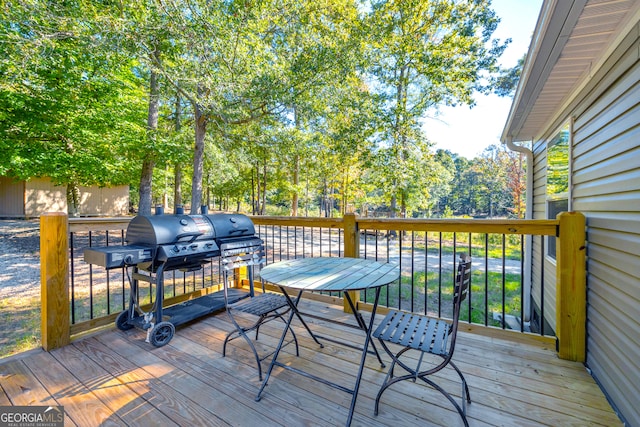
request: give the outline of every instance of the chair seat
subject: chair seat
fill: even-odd
[[[445,321],[415,314],[391,310],[373,333],[374,337],[378,338],[391,343],[438,355],[446,355],[449,336],[449,332],[451,325]]]
[[[285,296],[281,294],[267,293],[263,293],[251,298],[244,299],[230,306],[231,309],[257,316],[262,316],[273,311],[285,307],[289,307]]]

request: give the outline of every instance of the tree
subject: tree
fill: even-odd
[[[153,170],[156,162],[154,150],[147,150],[144,156],[141,171],[139,194],[139,214],[144,215],[151,215],[152,196],[151,192],[153,176]],[[158,125],[158,117],[160,105],[160,98],[159,77],[157,72],[152,69],[150,73],[149,88],[149,96],[147,126],[147,137],[149,140],[149,145],[153,147],[156,142],[156,136]],[[160,55],[157,43],[151,54],[156,58]]]
[[[164,56],[175,55],[179,48],[175,43],[175,39],[168,29],[168,23],[171,18],[159,2],[126,2],[113,7],[114,18],[110,22],[111,36],[114,40],[114,48],[121,48],[137,61],[136,72],[145,77],[148,85],[146,131],[144,140],[140,142],[136,151],[139,162],[139,172],[138,197],[139,201],[138,212],[144,215],[150,215],[153,202],[153,176],[156,165],[167,161],[163,157],[171,146],[164,144],[174,131],[165,129],[161,134],[158,129],[161,109],[165,100],[174,95],[156,64],[162,64]],[[176,111],[176,117],[182,114]],[[172,123],[179,129],[179,125]]]
[[[500,74],[495,81],[494,93],[502,97],[513,97],[518,84],[526,56],[526,54],[518,60],[517,65],[510,69],[502,70]]]
[[[478,192],[480,196],[479,203],[479,209],[491,218],[497,215],[502,215],[506,212],[506,208],[511,204],[511,196],[510,192],[506,191],[506,177],[508,162],[509,159],[503,146],[491,145],[485,149],[480,157],[475,161],[475,167],[478,172]]]
[[[507,165],[506,176],[507,181],[506,184],[508,190],[511,195],[511,203],[508,209],[516,218],[521,219],[525,217],[526,209],[526,203],[525,194],[527,190],[526,185],[526,171],[523,165],[523,153],[511,151],[506,151],[506,154],[509,160]]]
[[[43,1],[18,3],[0,10],[0,17],[4,39],[0,49],[0,150],[4,153],[0,161],[0,173],[23,179],[39,176],[50,178],[54,184],[67,186],[69,214],[77,214],[79,185],[103,185],[127,183],[132,173],[126,155],[127,147],[139,140],[143,134],[138,107],[141,103],[140,79],[134,74],[131,58],[114,49],[104,31],[104,9],[91,2],[55,3]]]
[[[412,157],[419,145],[424,144],[419,121],[427,110],[442,104],[451,105],[462,103],[473,105],[474,92],[488,92],[491,84],[485,78],[487,73],[494,73],[498,70],[497,60],[507,45],[491,38],[499,20],[489,7],[490,1],[465,1],[383,0],[372,1],[369,22],[371,51],[369,72],[374,80],[374,85],[385,101],[380,117],[382,129],[378,136],[379,142],[383,147],[379,152],[382,157],[380,173],[385,174],[392,215],[397,211],[396,199],[400,199],[400,213],[405,216],[412,187],[419,188],[412,181],[417,164]]]

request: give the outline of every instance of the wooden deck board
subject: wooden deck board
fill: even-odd
[[[228,345],[226,357],[222,357],[222,344],[226,333],[233,329],[225,313],[220,313],[180,327],[168,345],[157,349],[144,341],[145,332],[109,330],[48,353],[42,351],[0,362],[0,405],[64,405],[67,426],[115,425],[308,426],[342,425],[346,419],[351,395],[276,367],[260,402],[253,401],[260,385],[254,358],[243,339],[234,340]],[[460,333],[454,359],[467,378],[473,403],[467,407],[470,425],[479,427],[501,425],[537,426],[622,425],[599,389],[582,364],[560,360],[547,342],[519,338],[515,341],[469,333]],[[357,426],[398,426],[403,425],[446,426],[462,425],[459,415],[438,392],[422,384],[408,381],[395,385],[384,393],[378,417],[373,414],[374,400],[385,373],[374,356],[368,356],[352,425]],[[296,331],[300,345],[300,356],[296,358],[293,344],[286,347],[280,360],[351,388],[359,357],[358,351],[325,341],[321,350],[296,321]],[[358,342],[362,340],[360,331],[309,318],[310,327],[321,335]],[[262,352],[274,350],[283,325],[276,320],[261,327],[257,349]],[[301,303],[305,309],[345,320],[350,319],[339,307],[305,300]],[[442,386],[459,399],[462,390],[453,370],[447,369],[437,376]],[[262,363],[264,372],[268,367],[268,360]]]
[[[64,409],[69,418],[78,426],[91,425],[127,426],[124,422],[107,407],[97,396],[78,381],[74,374],[58,363],[50,353],[43,352],[24,361],[37,379]]]
[[[89,342],[84,340],[76,345],[71,345],[52,351],[53,355],[59,363],[66,367],[69,371],[74,373],[77,379],[92,392],[128,425],[145,427],[151,424],[167,426],[178,425],[160,412],[155,410],[155,407],[142,398],[129,387],[113,376],[107,368],[108,364],[102,365],[84,354],[90,354],[91,347],[83,345]]]

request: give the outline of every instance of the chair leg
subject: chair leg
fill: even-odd
[[[465,399],[467,403],[471,403],[471,401],[469,389],[465,378],[461,371],[459,369],[452,360],[448,363],[456,370],[461,380],[462,384],[462,391],[463,407],[465,407],[464,403]],[[466,415],[466,411],[465,409],[465,413]]]
[[[292,336],[295,344],[296,352],[296,356],[299,357],[299,347],[297,337],[291,326],[289,324],[288,329]],[[285,319],[282,316],[282,315],[277,316],[286,324],[287,323]]]
[[[246,334],[246,330],[250,330],[254,327],[246,329],[242,327],[237,323],[232,314],[230,309],[227,309],[227,313],[232,322],[236,329],[236,330],[229,333],[225,339],[223,346],[223,358],[226,354],[226,346],[228,341],[232,340],[231,336],[237,332],[238,337],[243,337],[250,347],[255,357],[259,375],[259,380],[262,381],[262,377],[261,360],[257,351],[250,337]]]
[[[380,400],[385,390],[395,383],[410,379],[414,382],[419,378],[438,391],[447,398],[456,409],[463,421],[465,427],[469,426],[466,416],[466,404],[471,402],[470,395],[467,383],[462,373],[456,365],[450,359],[448,363],[453,367],[460,377],[462,384],[462,407],[458,404],[452,396],[436,383],[426,377],[431,374],[438,371],[447,364],[445,364],[422,375],[399,360],[399,356],[412,348],[406,347],[394,355],[390,352],[388,352],[392,357],[392,362],[390,367],[375,400],[374,411],[374,415],[378,416]],[[409,374],[395,377],[393,371],[396,364],[400,365]],[[417,366],[419,367],[422,360],[422,354]],[[383,347],[388,351],[388,347],[382,342]]]
[[[416,374],[412,373],[407,375],[399,376],[394,378],[391,373],[391,370],[396,361],[395,360],[392,362],[392,366],[388,372],[382,385],[376,397],[375,402],[374,411],[374,415],[378,415],[379,409],[379,403],[383,393],[387,389],[392,385],[399,382],[409,379],[414,379]]]
[[[383,393],[389,386],[396,381],[392,381],[392,370],[395,364],[395,361],[393,361],[391,366],[387,373],[387,374],[380,389],[377,394],[375,401],[374,408],[374,415],[377,416],[379,412],[379,404]]]
[[[468,422],[466,418],[466,406],[464,411],[451,395],[443,389],[436,383],[428,379],[424,376],[418,377],[421,379],[445,396],[452,404],[456,409],[461,417],[464,423],[465,427],[469,426]],[[465,402],[464,395],[462,399],[463,401],[463,407]]]

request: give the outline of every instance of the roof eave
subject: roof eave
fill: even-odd
[[[551,0],[544,0],[533,35],[513,101],[501,138],[502,142],[532,141],[536,136],[533,130],[523,132],[523,128],[530,112],[563,50],[588,0],[563,1]]]

